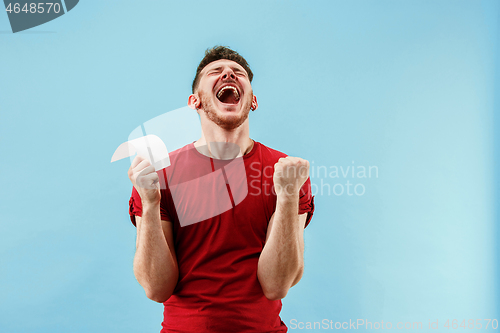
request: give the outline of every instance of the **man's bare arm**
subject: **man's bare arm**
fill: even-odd
[[[301,158],[287,157],[279,160],[275,165],[273,180],[277,196],[276,209],[269,222],[265,245],[259,259],[257,275],[265,296],[269,299],[274,300],[280,299],[285,297],[289,289],[301,279],[304,267],[303,253],[304,249],[303,233],[307,214],[298,215],[300,189],[307,179],[309,172],[309,163]]]
[[[168,221],[160,220],[159,207],[153,211],[144,209],[142,218],[136,215],[137,234],[136,251],[134,259],[134,273],[136,278],[144,289],[148,298],[157,302],[162,303],[166,301],[172,294],[178,280],[178,269],[174,246],[172,223]]]
[[[137,235],[136,246],[136,253],[134,259],[134,273],[138,281],[144,289],[148,298],[161,303],[165,302],[172,294],[178,279],[178,267],[174,247],[172,222],[166,221],[161,221],[160,212],[160,202],[161,198],[158,174],[148,161],[138,155],[133,161],[128,172],[129,178],[140,196],[142,205],[142,218],[136,216]]]
[[[307,214],[297,215],[298,204],[289,203],[285,204],[278,204],[275,212],[271,218],[268,228],[266,242],[258,263],[258,278],[265,295],[269,300],[275,300],[284,298],[291,287],[299,282],[302,276],[304,267],[304,245],[303,232]]]

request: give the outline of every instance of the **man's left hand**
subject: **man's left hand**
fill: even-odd
[[[274,171],[273,180],[276,193],[278,197],[293,197],[298,196],[301,188],[309,176],[309,163],[306,159],[288,156],[284,158],[280,158],[274,166]]]

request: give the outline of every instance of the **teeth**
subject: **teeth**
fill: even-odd
[[[237,100],[238,98],[239,100],[239,94],[237,90],[234,86],[226,86],[219,90],[217,96],[219,99],[224,92],[224,91],[228,89],[232,89],[234,94]]]

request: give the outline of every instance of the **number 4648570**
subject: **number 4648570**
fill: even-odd
[[[36,13],[42,14],[43,13],[50,13],[51,11],[55,13],[59,13],[61,9],[60,3],[25,3],[23,7],[18,3],[13,4],[9,3],[5,10],[9,13],[18,13],[22,12],[35,14]]]
[[[498,327],[498,320],[496,319],[491,320],[491,319],[476,319],[475,321],[472,319],[467,320],[469,321],[464,320],[459,324],[457,319],[453,319],[450,323],[450,319],[449,319],[445,322],[444,327],[450,329],[450,328],[455,329],[462,328],[467,329],[465,328],[472,329],[482,329],[480,328],[488,329],[489,326],[493,329],[497,329]],[[482,323],[482,321],[484,320],[484,328]]]

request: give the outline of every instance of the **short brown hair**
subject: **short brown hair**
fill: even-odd
[[[194,93],[198,85],[200,79],[199,75],[202,70],[206,66],[210,63],[218,60],[225,59],[233,61],[237,63],[243,67],[246,71],[251,82],[253,78],[253,74],[246,60],[239,54],[233,50],[228,47],[222,46],[215,46],[215,47],[207,49],[204,57],[200,63],[197,69],[195,77],[192,84],[192,92]]]

